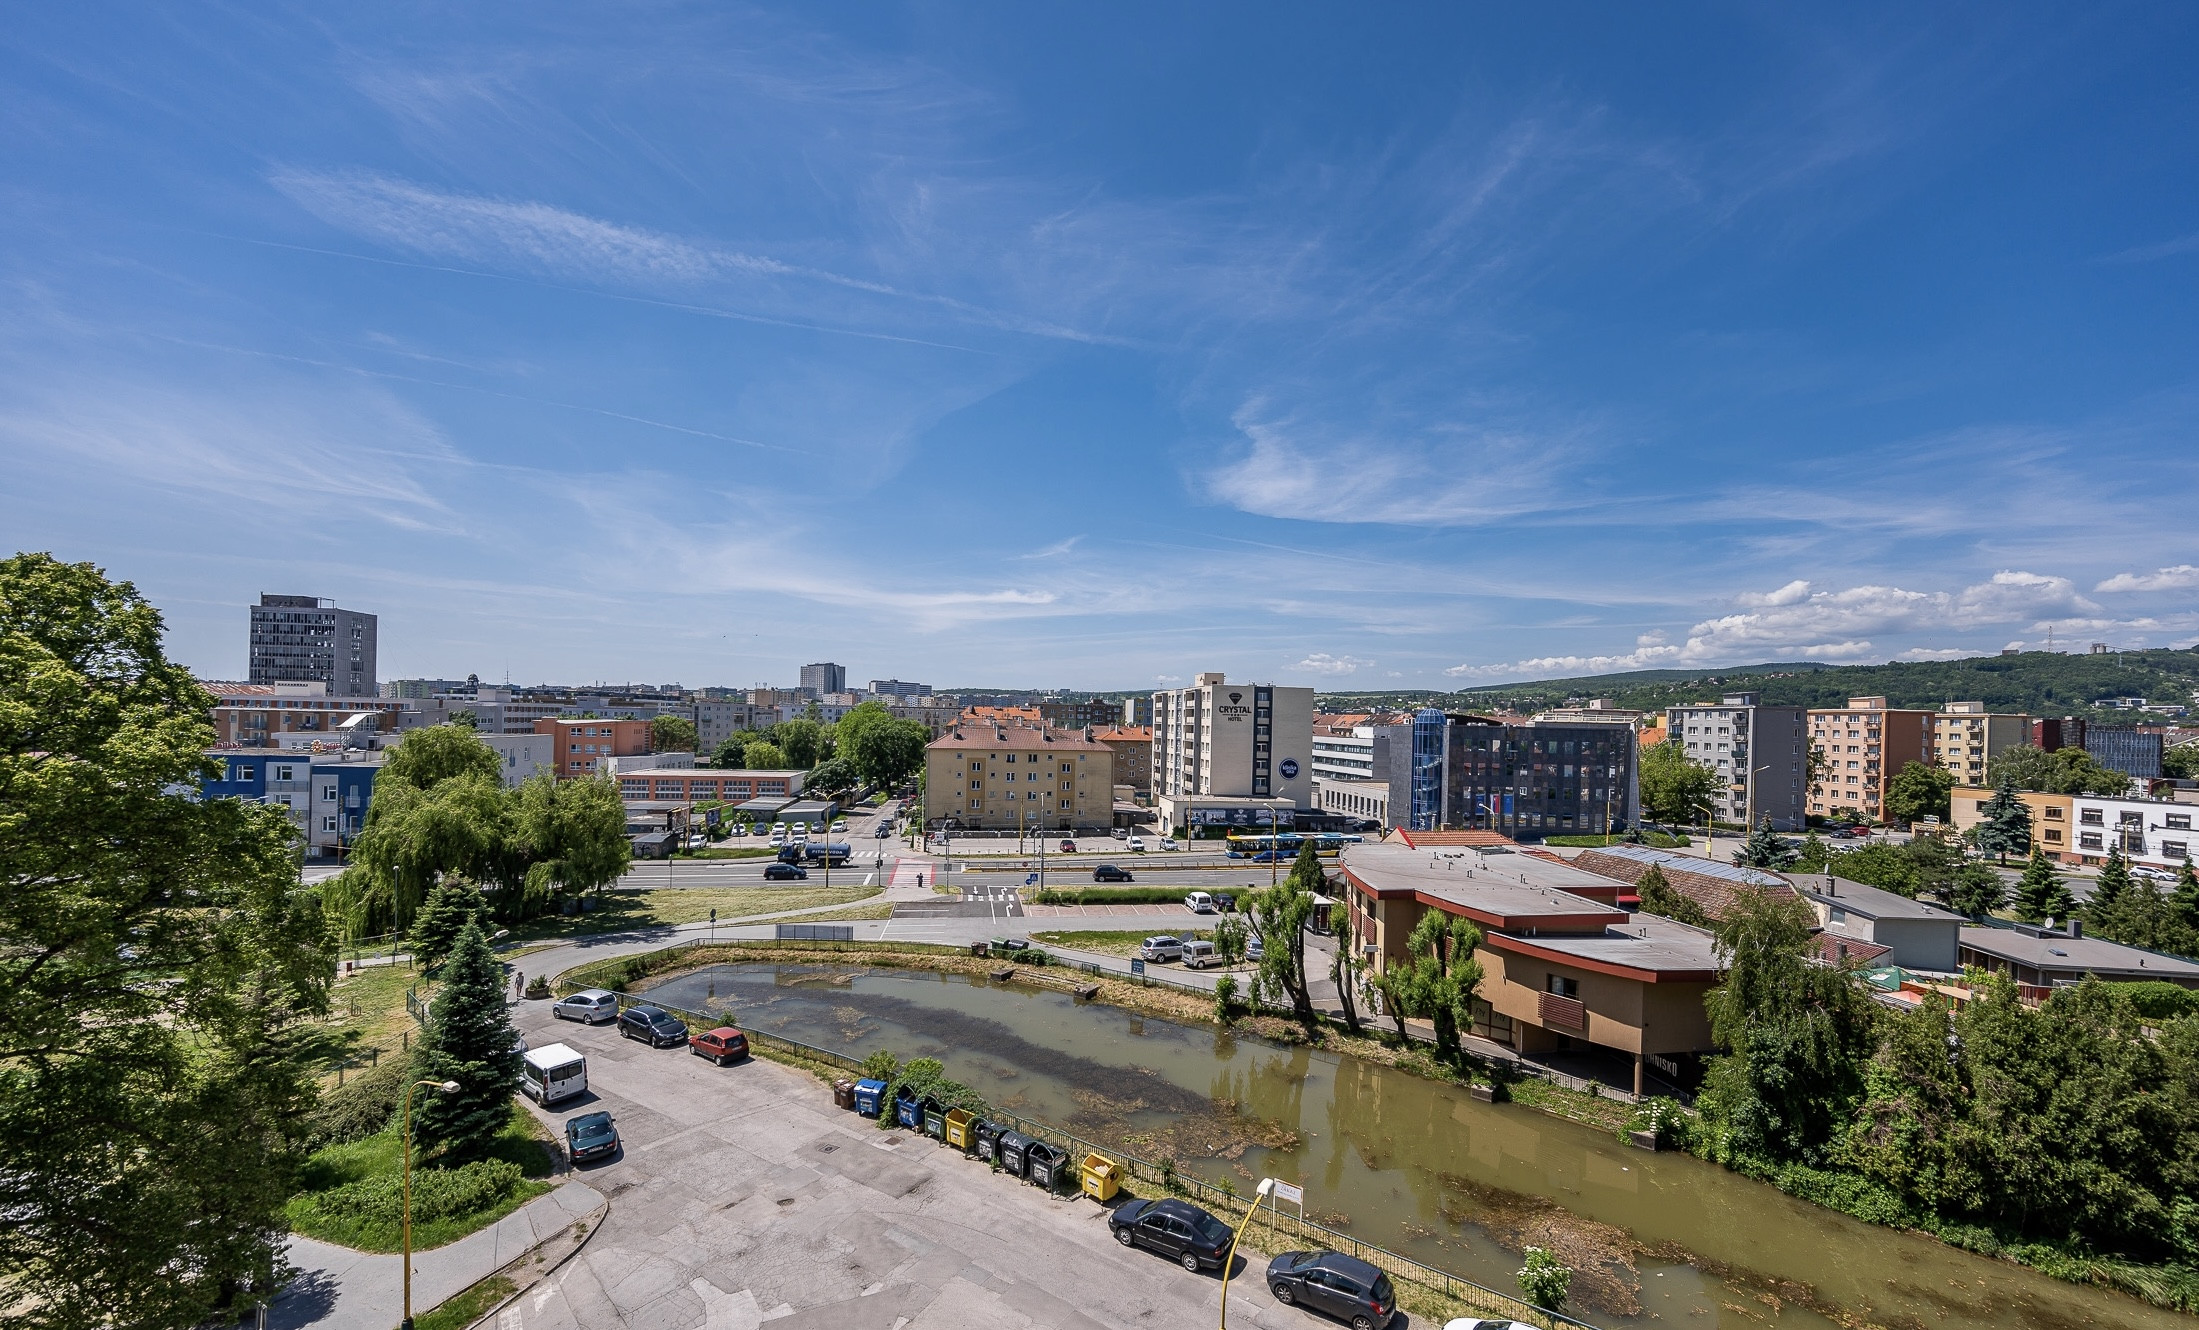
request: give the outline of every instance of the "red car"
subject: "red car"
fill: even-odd
[[[1065,853],[1072,853],[1076,851],[1076,845],[1073,839],[1062,839],[1059,844],[1059,851]]]
[[[749,1057],[749,1045],[744,1033],[733,1027],[719,1027],[704,1033],[691,1035],[689,1041],[690,1049],[695,1055],[712,1058],[720,1066]]]

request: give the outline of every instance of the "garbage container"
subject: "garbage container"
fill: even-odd
[[[914,1092],[904,1087],[896,1092],[894,1107],[895,1121],[898,1125],[920,1130],[922,1123],[921,1101]]]
[[[1119,1166],[1116,1161],[1097,1153],[1090,1153],[1084,1157],[1081,1168],[1082,1192],[1104,1203],[1116,1197],[1120,1185]]]
[[[986,941],[974,942],[970,945],[970,954],[975,957],[986,957],[989,953],[989,945]]]
[[[1027,1149],[1026,1153],[1029,1181],[1050,1192],[1054,1191],[1066,1177],[1068,1156],[1066,1151],[1047,1143],[1035,1141]]]
[[[1005,956],[1010,952],[1009,938],[997,937],[989,940],[987,944],[990,952]]]
[[[998,1161],[1001,1167],[1012,1176],[1020,1178],[1024,1176],[1027,1164],[1027,1153],[1035,1143],[1032,1139],[1020,1133],[1009,1131],[1001,1134],[998,1141]]]
[[[997,1155],[999,1140],[1005,1129],[1002,1125],[991,1120],[980,1120],[974,1124],[972,1135],[975,1155],[981,1160],[990,1163],[995,1161]]]
[[[855,1082],[853,1089],[853,1105],[859,1114],[870,1117],[879,1117],[882,1107],[882,1098],[887,1085],[883,1080],[865,1078]]]
[[[923,1122],[923,1129],[926,1134],[943,1141],[945,1137],[945,1108],[939,1101],[926,1097],[920,1104]]]
[[[834,1080],[832,1087],[833,1101],[837,1108],[852,1110],[855,1106],[855,1082],[845,1079]]]
[[[972,1116],[965,1110],[957,1108],[946,1113],[944,1120],[944,1139],[948,1145],[968,1151],[972,1144]]]

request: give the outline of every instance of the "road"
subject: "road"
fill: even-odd
[[[602,1109],[613,1113],[625,1145],[619,1157],[580,1172],[612,1202],[609,1214],[581,1254],[498,1316],[497,1330],[637,1330],[679,1327],[720,1330],[991,1330],[1141,1328],[1201,1330],[1219,1321],[1220,1279],[1111,1242],[1101,1206],[1087,1199],[1050,1197],[918,1135],[878,1132],[869,1121],[832,1107],[827,1088],[808,1074],[759,1060],[720,1069],[679,1049],[653,1050],[619,1039],[609,1026],[585,1028],[549,1020],[547,1003],[526,1003],[515,1014],[535,1045],[560,1039],[588,1054],[592,1092],[538,1116],[557,1134],[570,1115]],[[1262,1258],[1240,1259],[1229,1298],[1236,1326],[1316,1330],[1331,1323],[1273,1302],[1259,1277]]]

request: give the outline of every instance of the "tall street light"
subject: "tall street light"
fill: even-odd
[[[401,1330],[414,1330],[410,1293],[411,1287],[410,1168],[412,1157],[410,1114],[413,1092],[418,1087],[425,1086],[443,1093],[455,1092],[460,1088],[456,1081],[435,1081],[423,1079],[408,1085],[405,1093],[402,1136],[403,1163],[402,1168],[402,1205],[403,1263],[402,1267],[403,1311]]]
[[[1255,1195],[1245,1217],[1240,1222],[1235,1231],[1223,1264],[1220,1315],[1221,1330],[1226,1330],[1228,1289],[1238,1244],[1243,1233],[1256,1213],[1260,1202],[1271,1194],[1276,1184],[1275,1179],[1265,1176],[1258,1184]]]

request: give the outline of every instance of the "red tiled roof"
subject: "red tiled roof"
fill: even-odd
[[[1669,886],[1698,905],[1713,920],[1722,919],[1730,910],[1740,891],[1753,890],[1800,899],[1791,885],[1784,883],[1754,885],[1675,867],[1666,862],[1659,866]],[[1636,886],[1652,864],[1626,856],[1590,849],[1581,851],[1571,862],[1577,867]]]
[[[1819,959],[1830,965],[1855,964],[1867,965],[1890,952],[1892,948],[1871,942],[1820,932],[1812,940]]]
[[[1151,742],[1153,738],[1152,728],[1147,726],[1126,727],[1121,725],[1095,730],[1092,735],[1093,739],[1102,742]]]

